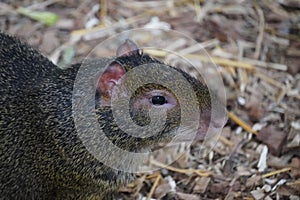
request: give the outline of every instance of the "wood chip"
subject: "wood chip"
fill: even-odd
[[[286,141],[287,135],[284,131],[279,130],[279,129],[272,125],[269,125],[269,126],[262,128],[257,136],[257,139],[267,145],[270,150],[270,154],[271,153],[278,156],[282,153],[281,152],[283,146]]]

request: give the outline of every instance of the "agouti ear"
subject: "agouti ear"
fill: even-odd
[[[123,44],[118,47],[116,54],[118,56],[130,56],[136,54],[138,54],[139,49],[137,45],[132,41],[128,39],[123,43]]]
[[[113,89],[113,88],[118,82],[125,73],[125,70],[122,65],[116,62],[112,62],[98,79],[97,83],[96,84],[96,89],[97,91],[100,95],[102,100],[106,102],[110,102],[111,97]]]

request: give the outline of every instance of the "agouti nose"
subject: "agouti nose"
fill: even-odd
[[[202,140],[214,137],[221,133],[222,129],[226,123],[228,118],[227,113],[224,109],[222,112],[218,113],[211,114],[211,111],[205,111],[200,114],[200,118],[198,130],[197,134],[195,138],[196,141],[202,141]]]

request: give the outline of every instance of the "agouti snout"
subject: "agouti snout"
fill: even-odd
[[[222,128],[224,120],[211,118],[211,96],[207,87],[181,70],[167,65],[142,53],[134,42],[127,40],[117,49],[117,56],[113,58],[100,58],[94,61],[87,61],[83,64],[76,64],[65,70],[60,69],[35,50],[13,37],[0,32],[0,138],[0,194],[6,199],[86,199],[90,198],[107,199],[118,186],[132,180],[135,176],[131,171],[121,170],[126,163],[119,163],[120,167],[110,166],[114,161],[115,149],[125,152],[137,153],[144,152],[154,147],[161,142],[169,142],[180,134],[183,139],[204,138],[209,126],[218,129]],[[84,93],[89,90],[85,84],[87,80],[77,78],[81,70],[89,71],[93,68],[99,68],[103,69],[102,73],[95,74],[94,87],[94,96],[90,96]],[[97,157],[100,153],[101,160]]]

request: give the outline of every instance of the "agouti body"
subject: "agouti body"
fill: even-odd
[[[72,114],[72,95],[75,79],[81,64],[75,65],[63,71],[35,50],[13,37],[0,32],[0,195],[1,199],[109,199],[112,192],[116,190],[119,186],[133,180],[134,174],[110,168],[93,157],[78,138]],[[96,80],[96,115],[99,123],[108,138],[116,145],[124,149],[132,151],[139,151],[164,140],[172,139],[174,130],[178,126],[180,119],[180,110],[175,95],[161,87],[155,85],[141,89],[133,100],[131,111],[133,120],[139,124],[144,124],[147,117],[144,113],[145,109],[154,106],[164,106],[169,110],[167,120],[168,126],[159,134],[150,138],[138,139],[126,134],[115,124],[110,105],[111,91],[122,75],[136,66],[150,62],[159,62],[139,52],[136,45],[130,41],[126,41],[117,51],[118,58],[101,58],[92,64],[104,65],[109,61],[108,69]],[[210,96],[207,88],[184,72],[178,70],[191,84],[198,98],[201,112],[205,112],[210,109]],[[200,120],[200,127],[205,130],[211,116],[207,114],[205,119]]]

